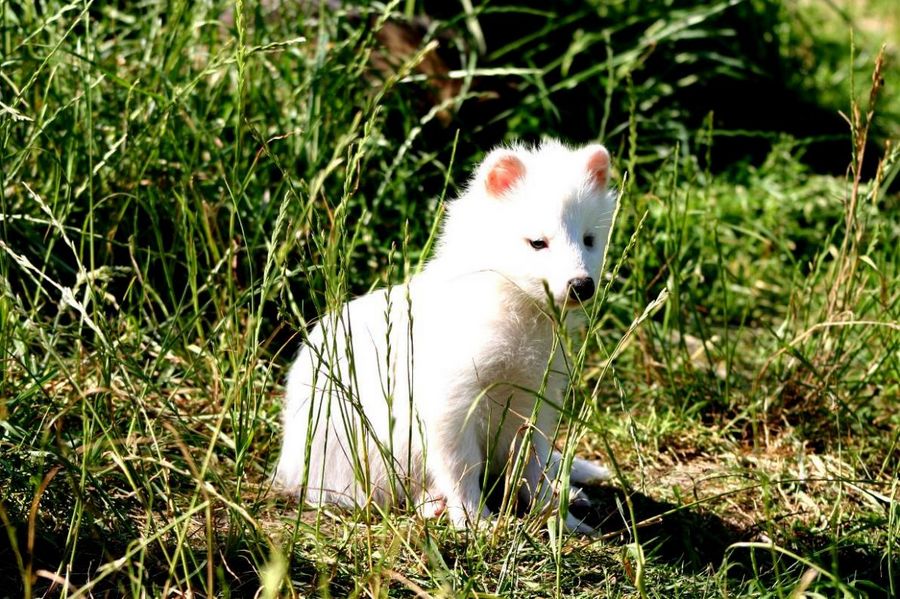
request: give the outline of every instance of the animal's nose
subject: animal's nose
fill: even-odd
[[[571,301],[580,302],[584,302],[590,299],[595,294],[595,283],[591,277],[584,277],[571,279],[568,283],[568,296]]]

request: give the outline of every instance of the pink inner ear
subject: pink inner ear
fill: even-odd
[[[486,177],[486,186],[489,193],[494,196],[500,196],[515,184],[525,174],[525,168],[523,163],[517,158],[511,155],[507,155],[498,159],[496,163],[492,166]]]
[[[588,160],[588,169],[592,178],[597,186],[602,188],[606,186],[608,182],[610,162],[610,158],[608,152],[602,147],[591,154]]]

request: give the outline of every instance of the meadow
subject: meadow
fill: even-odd
[[[189,0],[0,2],[0,572],[2,597],[281,597],[897,597],[900,591],[900,7],[890,0],[666,2],[537,1],[368,3]],[[549,136],[577,144],[601,140],[611,151],[620,207],[603,280],[584,336],[567,340],[573,366],[565,444],[612,467],[616,479],[588,492],[592,504],[581,513],[601,530],[595,537],[570,534],[538,515],[502,518],[492,530],[463,531],[401,511],[308,509],[270,490],[280,433],[279,411],[285,373],[312,321],[352,297],[408,278],[427,259],[437,220],[483,154],[498,143]]]

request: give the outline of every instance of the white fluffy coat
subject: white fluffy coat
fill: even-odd
[[[521,495],[543,508],[549,506],[560,459],[552,448],[560,417],[556,409],[568,379],[562,352],[553,353],[555,329],[548,311],[551,301],[569,310],[582,303],[572,296],[573,281],[591,280],[591,291],[599,277],[615,206],[614,195],[607,191],[609,155],[601,145],[570,149],[557,142],[546,142],[536,148],[513,147],[494,150],[481,165],[464,193],[449,205],[434,258],[406,284],[371,293],[347,303],[339,313],[326,315],[313,330],[290,370],[283,413],[284,441],[275,477],[281,486],[313,504],[330,503],[345,505],[413,503],[428,517],[445,512],[457,527],[490,516],[480,492],[485,468],[494,475],[503,473],[519,449],[527,428],[533,424]],[[571,476],[575,485],[608,478],[607,469],[576,459]],[[565,523],[576,531],[588,529],[569,515]]]

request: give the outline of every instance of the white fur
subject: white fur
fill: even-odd
[[[450,204],[433,260],[406,284],[359,297],[317,324],[289,372],[283,417],[284,439],[276,476],[279,485],[315,504],[361,505],[371,501],[383,506],[399,503],[417,505],[425,516],[446,513],[455,525],[464,526],[489,515],[481,496],[484,466],[493,474],[503,473],[514,458],[536,411],[521,494],[542,508],[549,507],[560,458],[552,443],[561,416],[550,406],[559,402],[568,378],[562,353],[553,354],[554,324],[548,313],[547,289],[558,307],[577,308],[567,297],[571,279],[589,277],[598,280],[616,202],[607,190],[608,156],[599,144],[573,150],[553,141],[534,148],[497,149],[486,158],[463,195]],[[525,171],[499,194],[492,194],[485,178],[511,155]],[[610,477],[605,468],[577,459],[570,474],[573,483],[590,483]],[[607,157],[600,176],[589,168],[590,156]],[[590,530],[569,515],[565,523],[575,530]],[[535,251],[528,240],[546,239],[548,248]],[[585,247],[584,235],[594,235],[594,248]],[[543,384],[549,403],[537,399]]]

